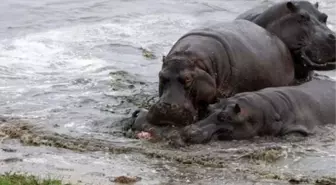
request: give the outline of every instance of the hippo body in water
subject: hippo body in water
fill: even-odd
[[[267,135],[280,136],[292,133],[299,133],[304,135],[308,135],[314,133],[314,129],[320,125],[331,124],[335,124],[335,101],[336,85],[335,81],[327,80],[313,80],[298,86],[292,86],[272,88],[266,88],[258,91],[252,92],[239,93],[234,96],[227,99],[223,99],[219,103],[212,105],[212,113],[206,118],[192,125],[186,126],[182,132],[184,140],[190,143],[204,143],[215,137],[220,140],[231,140],[248,139],[257,136],[263,136]]]
[[[281,9],[284,5],[285,3],[290,2],[299,7],[307,11],[312,16],[316,17],[321,23],[326,24],[328,16],[318,10],[319,4],[320,3],[317,3],[313,4],[308,1],[284,1],[279,3],[271,2],[265,2],[261,5],[251,8],[239,15],[238,15],[236,19],[243,19],[251,21],[264,28],[271,22],[286,14],[291,13],[285,9]],[[266,18],[265,13],[265,12],[269,12],[271,13],[266,13],[270,16]]]
[[[160,74],[159,91],[160,101],[150,108],[147,119],[150,123],[158,125],[187,125],[201,119],[207,114],[206,107],[210,104],[215,103],[217,98],[229,97],[240,92],[253,91],[268,87],[273,87],[291,84],[293,79],[291,74],[294,67],[296,83],[311,80],[311,70],[324,70],[335,69],[335,34],[315,16],[318,15],[304,5],[288,1],[277,4],[266,10],[256,18],[262,22],[265,30],[258,26],[254,27],[241,19],[228,23],[223,23],[214,28],[208,28],[193,30],[180,38],[175,44],[163,62]],[[284,49],[283,43],[287,46]]]
[[[174,45],[166,57],[164,57],[161,71],[159,73],[159,101],[150,108],[147,117],[147,121],[155,125],[170,125],[183,126],[194,123],[203,116],[203,112],[209,104],[215,103],[218,98],[222,98],[229,97],[237,93],[241,92],[258,90],[267,87],[291,85],[294,81],[294,67],[291,55],[284,43],[277,37],[255,24],[245,20],[237,20],[206,28],[194,29],[180,38]]]
[[[336,40],[335,33],[326,26],[328,16],[318,10],[318,2],[314,5],[307,1],[286,1],[284,2],[277,3],[270,5],[264,5],[250,9],[236,18],[237,20],[242,19],[248,20],[264,28],[279,37],[284,42],[291,52],[295,63],[295,74],[297,79],[306,81],[311,79],[312,70],[332,70],[336,68],[335,59],[335,48]]]
[[[215,103],[217,98],[229,97],[239,92],[252,91],[271,86],[278,86],[275,78],[283,78],[281,83],[286,82],[282,85],[289,85],[292,78],[291,70],[294,65],[295,72],[295,83],[310,80],[312,70],[326,70],[334,68],[335,50],[335,34],[326,27],[327,16],[318,11],[317,7],[306,1],[298,1],[292,2],[286,1],[273,6],[256,9],[258,13],[249,17],[247,13],[240,16],[232,23],[222,24],[220,28],[214,28],[212,33],[211,28],[194,30],[188,33],[178,40],[164,60],[160,74],[159,92],[160,100],[146,113],[141,115],[146,117],[145,122],[150,122],[154,125],[182,125],[190,124],[205,117],[207,113],[207,105]],[[281,51],[283,46],[276,48],[279,42],[275,37],[279,38],[288,48],[292,57],[293,64],[286,63],[287,52]],[[238,25],[237,19],[246,19],[253,22],[269,31],[255,31],[260,29],[245,23]],[[265,37],[277,44],[270,44]],[[277,64],[281,67],[267,65]],[[263,63],[268,60],[272,62]],[[273,73],[276,68],[277,73]]]

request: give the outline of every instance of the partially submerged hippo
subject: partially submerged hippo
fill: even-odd
[[[290,13],[290,11],[286,9],[284,9],[284,5],[287,3],[291,3],[297,6],[306,11],[311,15],[309,16],[313,16],[318,19],[321,23],[326,25],[327,20],[328,16],[324,13],[323,13],[318,10],[319,6],[319,3],[317,2],[314,4],[308,1],[285,1],[277,3],[268,1],[267,3],[265,2],[261,5],[252,8],[239,15],[238,15],[236,19],[243,19],[251,21],[259,25],[260,26],[265,28],[269,23],[280,18],[289,13]],[[265,14],[269,16],[266,18]]]
[[[183,126],[193,123],[202,117],[205,109],[208,105],[216,102],[218,98],[229,97],[239,92],[252,91],[258,90],[266,87],[291,85],[294,81],[294,66],[290,52],[281,40],[264,29],[249,21],[243,20],[237,20],[206,28],[194,29],[180,38],[174,45],[168,54],[163,60],[162,68],[159,74],[159,101],[151,107],[147,115],[147,119],[151,124],[158,125],[174,125]]]
[[[245,22],[238,23],[236,19],[231,23],[224,23],[216,28],[208,28],[193,30],[180,38],[163,61],[162,69],[159,74],[160,78],[159,92],[160,100],[149,111],[147,118],[150,123],[160,125],[187,125],[204,117],[207,105],[216,102],[217,98],[229,97],[239,92],[259,90],[266,87],[279,86],[279,82],[288,85],[293,77],[286,75],[291,73],[294,64],[296,79],[306,79],[312,70],[327,70],[335,68],[335,34],[318,19],[318,13],[314,12],[314,6],[309,3],[298,3],[288,1],[273,6],[257,16],[256,20],[260,20],[269,32],[252,26]],[[269,38],[277,43],[283,41],[290,51],[292,60],[288,55],[287,50],[283,56],[276,45]],[[291,60],[293,64],[288,63],[284,65],[283,60]],[[272,65],[277,63],[281,68]],[[283,81],[279,76],[286,77]]]
[[[192,125],[185,127],[183,132],[184,140],[190,143],[203,143],[209,141],[213,136],[220,140],[231,140],[248,139],[255,136],[261,136],[268,135],[279,136],[291,133],[300,133],[304,135],[312,134],[317,126],[328,124],[335,124],[336,115],[335,102],[336,85],[335,81],[325,80],[313,80],[298,86],[292,86],[273,88],[266,88],[261,91],[240,93],[230,98],[222,100],[213,106],[212,114],[206,118]]]
[[[314,5],[307,1],[287,1],[283,2],[277,3],[269,7],[267,5],[256,7],[238,16],[236,19],[243,19],[251,21],[276,35],[284,42],[291,52],[295,62],[295,73],[297,79],[310,79],[309,73],[313,70],[332,70],[336,68],[335,57],[335,48],[336,40],[335,33],[326,26],[328,16],[318,10],[318,2]]]

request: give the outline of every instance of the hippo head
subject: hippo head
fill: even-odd
[[[209,141],[213,138],[220,140],[237,140],[250,138],[254,136],[257,136],[262,127],[261,123],[257,121],[260,115],[245,111],[238,103],[232,102],[225,104],[224,108],[215,109],[208,117],[192,125],[186,126],[182,132],[182,136],[185,141],[189,143],[204,143]]]
[[[295,4],[294,2],[285,2],[284,7],[288,13],[282,15],[266,26],[266,29],[279,37],[286,45],[292,53],[296,61],[301,61],[303,66],[313,70],[330,70],[335,69],[335,48],[336,40],[335,33],[326,26],[327,14],[319,13],[316,9],[315,14],[312,7],[310,9],[299,4]]]
[[[216,97],[216,84],[214,79],[207,73],[196,65],[194,61],[191,61],[187,55],[170,55],[172,56],[163,57],[163,62],[161,71],[159,73],[159,101],[154,104],[149,110],[147,117],[147,119],[151,124],[162,125],[171,125],[182,126],[194,123],[197,118],[199,108],[210,103],[213,103]]]
[[[246,17],[246,15],[242,16],[243,19],[245,19],[253,21],[253,22],[262,27],[265,28],[270,24],[291,13],[291,11],[288,7],[287,3],[290,3],[306,11],[312,16],[318,19],[321,23],[326,25],[327,20],[328,16],[324,13],[323,13],[318,10],[319,4],[317,3],[313,4],[308,1],[283,1],[285,2],[280,2],[268,7],[267,9],[260,12],[255,15],[255,19],[251,20],[251,19],[250,17]]]
[[[319,10],[319,3],[317,2],[314,4],[313,4],[308,1],[294,1],[290,2],[292,3],[296,6],[300,7],[300,8],[305,10],[306,11],[312,16],[319,20],[322,24],[326,25],[328,16],[324,13],[320,11]],[[286,7],[288,2],[283,2],[286,3]]]

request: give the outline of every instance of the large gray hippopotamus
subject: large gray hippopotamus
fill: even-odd
[[[279,3],[264,5],[253,8],[239,15],[236,19],[243,19],[251,21],[276,35],[284,42],[291,52],[295,63],[295,73],[297,79],[310,79],[311,70],[332,70],[336,68],[335,61],[335,44],[336,42],[335,33],[326,26],[328,16],[318,10],[318,3],[314,4],[307,1],[285,1]]]
[[[260,26],[265,28],[269,23],[274,21],[274,20],[278,19],[287,14],[290,13],[285,6],[288,2],[292,3],[297,6],[298,6],[308,12],[312,16],[313,16],[318,19],[321,23],[326,24],[328,16],[324,13],[323,13],[318,10],[319,6],[319,3],[317,2],[314,4],[308,1],[285,1],[276,3],[274,2],[269,1],[265,2],[261,5],[254,7],[238,15],[236,19],[243,19],[251,21],[259,25]],[[265,16],[267,13],[268,17]]]
[[[262,90],[251,92],[239,93],[234,96],[227,99],[223,99],[219,103],[212,105],[212,114],[206,118],[192,125],[186,126],[181,133],[185,141],[191,143],[205,143],[214,137],[220,140],[231,140],[248,139],[257,136],[263,136],[268,135],[279,136],[294,133],[299,133],[305,135],[313,134],[316,127],[320,125],[331,124],[335,124],[335,119],[336,85],[335,81],[327,80],[315,80],[296,86],[292,86],[272,88],[266,88]]]
[[[291,85],[294,81],[294,66],[290,52],[283,42],[277,37],[264,29],[249,21],[243,20],[236,20],[207,28],[194,29],[182,36],[174,45],[166,57],[164,57],[161,71],[159,73],[159,101],[154,104],[149,110],[147,117],[148,122],[155,125],[172,125],[183,126],[193,123],[202,117],[208,105],[216,102],[218,98],[229,97],[239,92],[252,91],[258,90],[266,87]]]
[[[184,126],[195,122],[207,116],[207,106],[216,102],[218,98],[226,98],[240,92],[259,90],[266,87],[284,86],[293,84],[293,70],[295,69],[296,84],[298,78],[306,78],[309,71],[319,68],[324,69],[332,69],[335,64],[331,63],[335,58],[335,35],[322,21],[326,18],[319,18],[316,7],[288,1],[276,6],[275,11],[268,10],[258,16],[268,15],[270,19],[265,29],[250,21],[237,20],[212,27],[193,30],[181,37],[174,45],[168,54],[163,60],[162,68],[159,74],[159,101],[150,108],[149,112],[138,111],[134,114],[134,120],[140,114],[140,120],[153,125],[173,125]]]

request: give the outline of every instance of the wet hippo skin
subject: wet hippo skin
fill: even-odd
[[[294,65],[290,52],[283,42],[276,36],[252,22],[244,20],[235,20],[233,21],[208,27],[195,29],[182,36],[173,46],[167,56],[163,58],[162,70],[159,73],[159,101],[154,104],[149,110],[147,117],[147,121],[155,125],[170,125],[183,126],[191,124],[204,117],[208,105],[216,102],[218,98],[229,97],[239,92],[254,91],[267,87],[284,86],[292,84],[295,81],[294,76]]]
[[[248,20],[264,28],[279,37],[284,42],[291,52],[295,63],[295,74],[297,79],[306,81],[311,79],[312,70],[333,70],[336,68],[335,57],[335,50],[336,40],[335,33],[327,27],[326,22],[327,24],[328,15],[318,10],[318,3],[313,4],[307,1],[283,1],[285,2],[276,3],[270,6],[264,5],[253,8],[239,15],[236,19],[241,19]]]
[[[232,97],[222,100],[211,107],[212,113],[206,118],[192,125],[185,127],[182,133],[184,140],[190,143],[203,143],[207,142],[214,137],[220,140],[231,140],[248,139],[257,136],[263,136],[267,135],[280,136],[292,133],[299,133],[305,136],[313,133],[317,126],[328,124],[335,124],[335,94],[336,85],[335,81],[327,80],[313,80],[298,86],[292,86],[272,88],[267,88],[254,92],[239,93]]]

